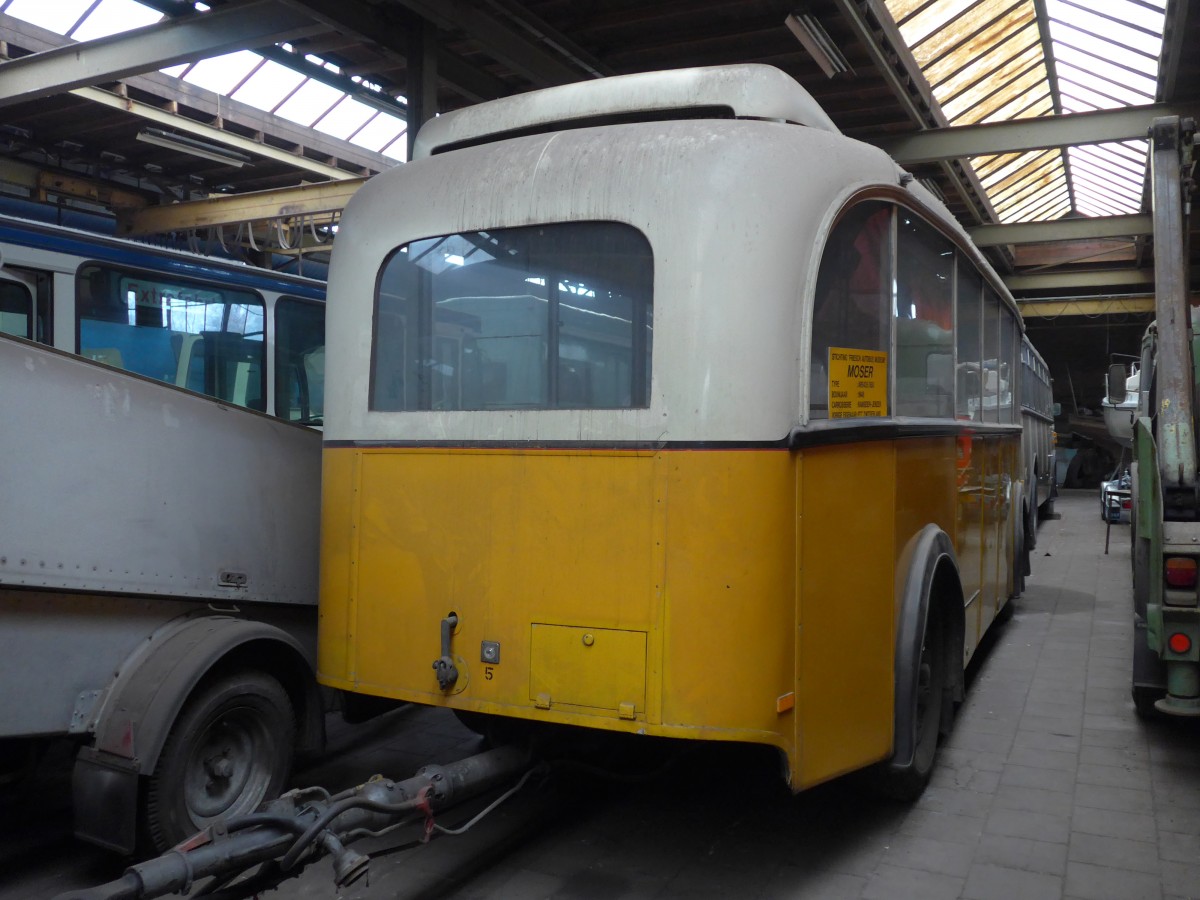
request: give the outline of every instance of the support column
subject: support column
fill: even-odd
[[[436,46],[436,27],[426,19],[414,18],[408,29],[407,64],[407,100],[408,106],[407,159],[412,160],[417,133],[423,123],[437,114],[437,92],[438,80]]]

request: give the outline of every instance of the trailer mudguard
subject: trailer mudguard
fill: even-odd
[[[935,578],[948,567],[955,585],[959,585],[956,558],[951,540],[936,524],[929,523],[913,538],[903,552],[897,573],[906,573],[905,581],[899,593],[899,608],[897,620],[894,675],[895,691],[893,754],[887,762],[890,767],[902,768],[912,764],[915,746],[917,698],[922,644],[934,594]],[[947,616],[948,646],[962,646],[964,629],[961,586],[957,603],[941,601],[940,613]],[[962,699],[964,688],[964,676],[960,658],[958,664],[948,667],[949,686],[953,699]],[[943,729],[949,724],[943,716]]]
[[[153,773],[173,723],[197,684],[219,662],[238,648],[254,642],[269,646],[263,653],[282,650],[286,666],[294,671],[307,670],[302,708],[296,708],[297,718],[310,726],[298,736],[302,747],[313,743],[312,728],[321,726],[321,708],[312,674],[312,661],[294,636],[271,624],[224,615],[201,615],[172,621],[155,632],[126,660],[107,690],[93,722],[94,742],[77,755],[72,782],[76,836],[123,853],[132,853],[136,844],[139,777]]]

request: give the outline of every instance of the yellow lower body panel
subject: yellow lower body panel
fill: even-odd
[[[374,695],[518,718],[682,738],[746,741],[774,745],[786,754],[792,787],[799,789],[888,757],[892,743],[897,602],[904,575],[896,569],[907,542],[931,521],[957,541],[963,539],[964,503],[976,503],[978,490],[964,491],[955,467],[956,444],[953,436],[867,443],[803,451],[675,449],[657,451],[326,447],[324,460],[319,677],[326,685]],[[442,622],[454,617],[446,654],[458,673],[453,683],[440,686],[433,662],[443,655]],[[985,553],[971,556],[982,580]]]
[[[795,457],[786,452],[684,451],[658,453],[543,450],[346,449],[325,451],[319,676],[329,685],[398,699],[522,717],[659,734],[764,741],[787,749],[793,741],[791,715],[778,712],[779,698],[793,691]],[[445,691],[438,684],[432,662],[441,655],[440,622],[453,614],[458,620],[449,646],[459,679]]]

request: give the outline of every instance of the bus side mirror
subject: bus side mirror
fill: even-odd
[[[1125,401],[1126,395],[1126,383],[1127,373],[1124,365],[1118,363],[1109,366],[1107,380],[1107,399],[1109,403],[1115,405]]]

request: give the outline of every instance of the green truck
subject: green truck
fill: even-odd
[[[1200,716],[1200,480],[1197,476],[1196,405],[1200,395],[1200,310],[1191,306],[1187,267],[1188,216],[1195,121],[1176,117],[1155,118],[1151,131],[1156,317],[1143,339],[1138,405],[1133,434],[1133,483],[1132,556],[1134,600],[1133,698],[1139,715]],[[1125,395],[1125,367],[1118,364],[1109,371],[1109,400]]]

